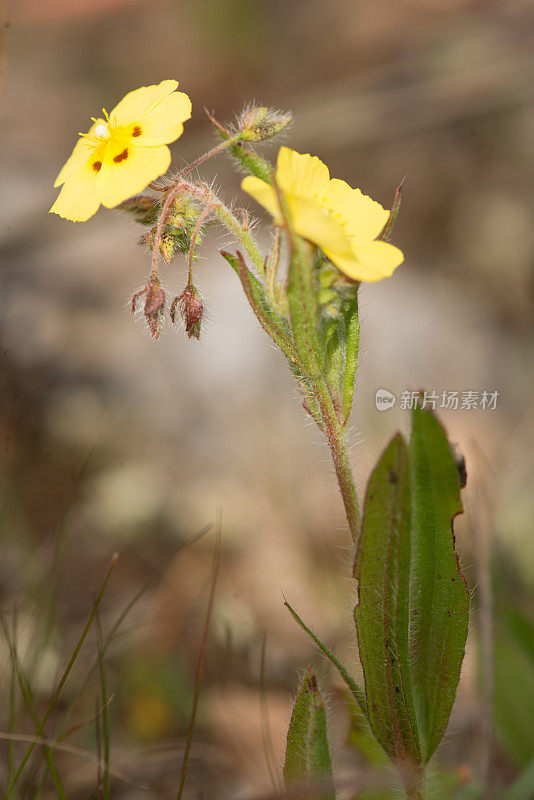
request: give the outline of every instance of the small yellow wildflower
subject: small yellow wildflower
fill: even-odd
[[[287,205],[293,229],[300,236],[316,244],[341,271],[354,280],[372,282],[390,276],[404,259],[402,252],[396,247],[383,241],[375,241],[386,224],[389,214],[381,205],[356,189],[352,189],[344,180],[330,179],[328,167],[317,157],[299,153],[286,147],[281,147],[278,156],[275,179]],[[276,190],[262,179],[248,175],[242,182],[242,189],[251,195],[272,214],[277,225],[283,222]]]
[[[185,93],[175,91],[178,86],[177,80],[165,80],[158,84],[139,88],[127,94],[109,114],[103,109],[104,118],[93,119],[93,124],[87,133],[82,134],[71,155],[57,177],[54,186],[64,186],[50,211],[72,221],[85,221],[95,214],[101,204],[109,208],[115,207],[125,199],[141,191],[152,181],[167,171],[171,160],[170,150],[166,145],[181,136],[184,122],[191,117],[191,101]]]

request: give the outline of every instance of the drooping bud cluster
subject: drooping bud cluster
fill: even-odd
[[[159,245],[159,251],[166,264],[170,263],[176,253],[188,253],[191,246],[193,234],[200,215],[200,211],[197,205],[184,196],[177,195],[168,211],[165,223],[162,230]],[[163,191],[161,199],[145,195],[140,195],[123,202],[118,208],[133,216],[135,222],[152,227],[140,238],[139,243],[153,250],[156,237],[158,215],[165,201],[165,195]],[[205,230],[203,226],[195,235],[196,245],[201,243]]]
[[[188,284],[180,296],[175,298],[171,306],[170,313],[173,324],[176,319],[176,311],[178,307],[185,324],[186,332],[189,338],[195,337],[198,341],[200,338],[201,323],[204,310],[202,299],[197,289],[193,285]]]

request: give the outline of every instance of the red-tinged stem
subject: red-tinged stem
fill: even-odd
[[[219,220],[239,241],[251,259],[255,267],[261,275],[264,271],[264,259],[248,228],[242,225],[229,208],[224,204],[213,190],[204,185],[198,185],[183,181],[172,186],[167,195],[159,216],[153,246],[151,279],[155,279],[158,275],[158,258],[160,241],[169,210],[177,195],[182,192],[197,200],[206,207],[210,207]]]
[[[191,240],[188,258],[188,284],[192,285],[192,269],[195,245],[199,232],[204,221],[212,210],[216,207],[216,203],[211,203],[204,208],[198,219],[191,237]]]

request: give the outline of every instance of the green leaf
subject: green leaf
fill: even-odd
[[[469,593],[460,569],[454,545],[453,518],[461,511],[459,475],[448,441],[440,424],[429,411],[418,408],[413,411],[411,440],[408,449],[400,434],[393,438],[371,476],[366,496],[360,540],[355,561],[354,576],[358,582],[358,604],[354,611],[365,684],[369,720],[374,734],[390,758],[397,763],[426,764],[444,735],[457,688],[467,638]]]
[[[313,689],[312,679],[313,677],[310,671],[306,670],[293,707],[287,736],[286,753],[283,773],[286,786],[303,783],[308,779],[308,763],[306,746],[308,742],[311,723],[312,693]]]
[[[225,251],[220,251],[222,255],[234,270],[240,279],[248,299],[261,325],[280,348],[289,361],[291,365],[296,367],[299,374],[301,373],[298,355],[291,339],[291,333],[287,319],[273,309],[268,299],[265,289],[261,283],[246,265],[243,258],[239,252],[235,256]]]
[[[293,617],[302,628],[312,639],[337,670],[351,692],[355,700],[358,704],[363,714],[367,714],[367,709],[365,696],[363,692],[338,659],[303,621],[297,613],[286,600],[284,604],[288,609]]]
[[[312,786],[324,787],[325,793],[320,795],[325,800],[335,799],[333,783],[332,767],[327,735],[326,713],[323,701],[316,683],[314,684],[312,696],[312,716],[310,733],[309,752],[310,776]]]
[[[496,730],[503,749],[515,763],[524,766],[534,758],[534,670],[533,627],[529,620],[515,611],[510,611],[503,615],[495,641],[494,665],[495,685],[494,713]]]
[[[453,518],[462,511],[458,470],[443,428],[431,412],[417,407],[412,413],[412,432],[409,447],[409,467],[411,487],[411,547],[409,636],[412,680],[422,755],[425,762],[429,760],[445,732],[456,693],[468,630],[469,592],[460,568],[454,540]]]
[[[501,800],[532,800],[534,797],[534,760],[533,758],[513,784],[509,787],[501,798]]]
[[[421,759],[411,677],[409,641],[410,516],[410,485],[408,467],[408,452],[403,438],[398,434],[391,442],[371,475],[366,496],[361,534],[355,561],[354,576],[358,582],[358,603],[354,613],[357,629],[360,657],[365,678],[368,713],[371,727],[380,744],[393,761],[411,760],[417,764]]]
[[[389,760],[381,746],[378,743],[371,729],[368,721],[360,706],[351,694],[346,694],[346,703],[350,716],[350,727],[348,735],[348,744],[354,748],[364,758],[365,762],[371,765],[382,767],[388,766]]]
[[[283,773],[286,787],[298,785],[311,790],[310,794],[319,800],[335,800],[331,761],[327,737],[326,718],[324,706],[314,674],[308,667],[305,673],[292,712],[287,739],[286,755]]]

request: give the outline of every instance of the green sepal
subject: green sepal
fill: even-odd
[[[247,175],[252,175],[259,178],[269,184],[272,183],[273,166],[264,158],[250,145],[242,142],[237,143],[229,146],[230,152],[242,168]]]
[[[319,337],[318,322],[318,309],[315,271],[315,252],[311,245],[297,236],[291,236],[291,253],[288,278],[288,288],[287,293],[291,327],[296,348],[304,364],[307,376],[313,380],[323,374],[324,368],[324,351]]]
[[[247,175],[252,175],[257,177],[269,184],[272,184],[272,176],[273,168],[271,164],[256,152],[252,146],[244,142],[237,142],[228,146],[228,148],[231,154],[239,164]],[[215,120],[212,116],[208,114],[208,118],[216,128],[218,133],[223,141],[227,141],[235,135]]]
[[[318,298],[325,297],[325,292],[329,293],[327,301],[319,307],[319,329],[325,352],[326,375],[330,391],[336,405],[341,424],[346,425],[350,415],[353,399],[359,347],[360,330],[358,308],[358,285],[350,284],[342,284],[328,289],[322,288]]]
[[[156,224],[160,210],[160,204],[158,200],[151,196],[147,195],[137,195],[122,202],[116,207],[119,211],[123,211],[131,215],[135,221],[141,224],[149,226]]]

